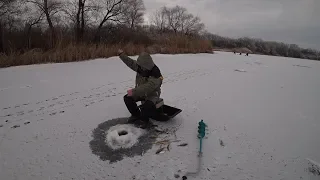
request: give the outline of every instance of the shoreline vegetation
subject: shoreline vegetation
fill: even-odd
[[[207,32],[204,24],[199,17],[192,14],[183,6],[161,7],[148,17],[148,25],[144,18],[146,9],[143,0],[106,0],[102,1],[92,0],[72,0],[68,1],[56,0],[35,0],[31,1],[19,0],[11,0],[9,1],[1,1],[0,12],[0,68],[15,66],[37,64],[81,61],[99,58],[106,58],[117,55],[118,48],[124,49],[128,55],[139,55],[143,50],[153,54],[157,53],[166,54],[203,53],[213,53],[214,49],[235,50],[244,50],[249,53],[310,59],[319,60],[320,52],[310,49],[303,49],[294,44],[288,45],[283,43],[263,41],[259,39],[245,38],[234,39],[223,37]]]

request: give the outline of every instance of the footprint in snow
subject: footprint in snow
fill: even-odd
[[[80,92],[74,92],[70,94],[68,95],[71,95],[76,94]]]
[[[10,128],[14,128],[13,129],[20,127],[20,125],[15,125]]]
[[[298,65],[292,65],[294,66],[307,68],[312,68],[310,66]]]
[[[25,122],[24,125],[30,124],[30,122]]]
[[[16,116],[20,116],[24,115],[24,111],[22,111],[15,113],[18,115]]]
[[[224,142],[220,139],[219,138],[220,146],[224,147],[225,146]]]
[[[236,69],[233,71],[240,72],[248,72],[243,69]]]
[[[57,114],[58,113],[54,112],[48,115],[52,116]]]
[[[52,113],[48,114],[51,116],[58,114],[57,113],[59,112],[54,112]],[[61,110],[63,111],[59,111],[60,114],[64,113],[66,111]]]
[[[21,88],[32,88],[32,86],[28,85],[20,87]]]

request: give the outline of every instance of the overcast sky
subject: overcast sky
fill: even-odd
[[[238,37],[245,36],[259,38],[266,40],[277,41],[281,41],[287,43],[293,43],[305,48],[314,48],[320,50],[320,0],[144,0],[147,11],[147,17],[160,7],[165,5],[171,7],[177,5],[187,8],[189,12],[200,17],[205,24],[208,31],[215,34],[231,37]]]

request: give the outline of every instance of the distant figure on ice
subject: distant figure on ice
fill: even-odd
[[[236,52],[233,53],[236,54]]]
[[[238,55],[242,55],[242,53],[241,53]]]
[[[163,78],[160,70],[155,64],[152,59],[152,58],[149,54],[145,52],[141,53],[136,61],[130,58],[121,50],[118,50],[118,54],[121,60],[130,68],[134,71],[137,72],[136,77],[135,84],[136,84],[134,89],[129,89],[124,97],[124,101],[128,109],[131,114],[131,116],[128,121],[128,123],[133,123],[140,119],[142,121],[139,128],[146,128],[150,125],[149,118],[156,113],[156,103],[160,97],[161,90],[161,86],[163,81]],[[141,108],[139,109],[136,103],[139,101],[143,102]]]
[[[246,53],[246,56],[248,56],[248,53]]]

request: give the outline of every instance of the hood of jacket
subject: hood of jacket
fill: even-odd
[[[145,52],[144,52],[140,54],[137,60],[137,64],[142,67],[148,70],[152,70],[152,69],[154,66],[155,65],[150,54],[149,54]]]

